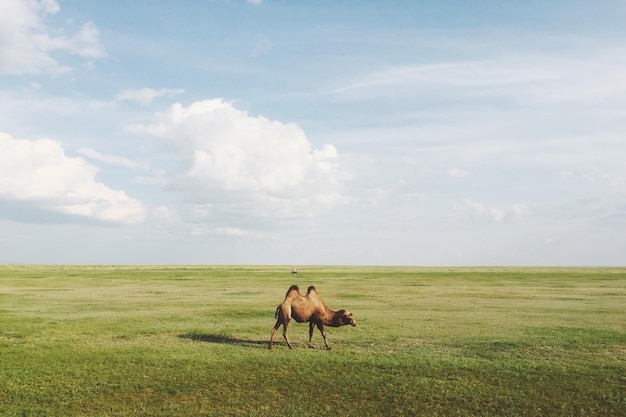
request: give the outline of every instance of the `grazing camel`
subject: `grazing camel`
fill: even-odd
[[[271,331],[271,338],[269,344],[269,349],[272,349],[275,334],[279,327],[283,324],[283,337],[291,350],[292,346],[287,336],[287,330],[291,317],[299,323],[309,322],[309,337],[308,348],[314,348],[311,342],[315,326],[317,326],[323,337],[326,349],[331,349],[327,340],[327,336],[324,329],[324,325],[335,327],[346,325],[356,326],[356,322],[351,313],[345,310],[333,311],[324,303],[318,295],[314,286],[309,286],[306,296],[301,295],[298,285],[292,285],[287,292],[284,301],[277,307],[275,315],[277,319],[276,323]]]

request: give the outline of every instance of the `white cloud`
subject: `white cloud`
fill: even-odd
[[[146,163],[137,162],[125,157],[114,155],[107,154],[103,154],[90,148],[82,147],[78,151],[80,154],[86,157],[109,164],[120,166],[140,171],[147,171],[148,167]]]
[[[503,210],[493,207],[489,207],[477,202],[465,199],[467,200],[463,200],[464,208],[467,210],[477,219],[483,220],[484,219],[499,222],[503,220],[505,216],[505,212]]]
[[[151,124],[131,127],[133,132],[147,134],[160,138],[170,144],[184,167],[177,172],[170,172],[171,181],[170,186],[187,190],[191,199],[196,203],[217,202],[212,211],[219,210],[219,206],[232,213],[238,210],[261,217],[308,216],[319,208],[337,204],[341,199],[337,177],[337,151],[334,146],[328,144],[318,149],[314,149],[304,133],[297,125],[274,121],[261,116],[255,117],[233,107],[231,103],[218,99],[195,102],[188,106],[174,104],[167,111],[157,114]]]
[[[16,139],[5,133],[0,133],[0,200],[31,203],[41,210],[86,217],[103,221],[132,223],[142,221],[145,216],[145,210],[141,202],[128,196],[122,191],[114,190],[95,180],[97,169],[80,158],[74,158],[66,156],[60,143],[49,139],[32,140]]]
[[[510,215],[512,215],[516,220],[520,220],[525,218],[525,217],[531,213],[531,206],[530,206],[526,204],[514,204],[511,209],[510,211]]]
[[[268,37],[264,36],[261,36],[257,41],[257,43],[250,55],[253,57],[256,57],[267,54],[271,48],[272,45]]]
[[[495,222],[502,222],[506,220],[511,221],[520,221],[527,217],[532,211],[535,205],[521,204],[513,204],[509,206],[505,205],[502,207],[489,206],[478,202],[467,199],[464,199],[462,205],[456,208],[467,213],[476,220],[490,221]]]
[[[597,50],[580,52],[576,55],[570,56],[536,52],[519,52],[506,56],[464,61],[451,61],[391,66],[354,74],[323,92],[341,99],[354,100],[376,100],[387,99],[395,101],[420,97],[433,97],[440,101],[446,100],[464,103],[468,98],[484,100],[495,99],[507,99],[523,104],[542,105],[569,104],[605,104],[612,101],[620,103],[626,91],[626,82],[622,76],[626,62],[624,49],[605,47]]]
[[[153,89],[149,88],[142,88],[140,89],[130,89],[124,90],[118,94],[117,99],[120,100],[136,101],[137,102],[144,105],[148,105],[152,103],[156,98],[163,97],[173,97],[184,92],[184,89],[176,89],[162,88],[158,90]]]
[[[458,92],[464,89],[478,89],[483,94],[502,87],[521,86],[531,83],[540,82],[556,79],[557,76],[550,67],[531,67],[532,63],[508,62],[497,60],[446,62],[423,64],[413,64],[389,67],[368,73],[355,75],[347,82],[327,91],[326,94],[345,94],[361,90],[383,89],[388,90],[397,87],[405,88],[410,85],[416,87],[429,88],[445,86],[453,88]]]
[[[78,32],[68,37],[51,35],[63,31],[56,28],[48,28],[42,21],[44,16],[58,13],[60,8],[57,2],[53,0],[3,0],[0,4],[0,73],[16,74],[45,72],[50,73],[62,73],[71,69],[59,63],[51,54],[56,51],[63,51],[86,58],[101,58],[106,54],[99,42],[97,29],[90,21],[83,25]]]
[[[240,237],[246,235],[245,231],[241,229],[228,227],[214,228],[198,227],[193,229],[191,234],[195,236],[215,235],[222,236],[235,236]]]
[[[377,188],[367,190],[363,198],[363,202],[364,202],[366,206],[373,207],[377,207],[380,203],[382,201],[389,197],[389,191],[382,187],[375,187]]]
[[[466,177],[470,175],[470,172],[466,170],[457,168],[452,168],[447,171],[447,175],[450,177],[455,178],[462,178]]]
[[[255,5],[259,5],[263,3],[263,0],[246,0],[247,2],[247,3]]]

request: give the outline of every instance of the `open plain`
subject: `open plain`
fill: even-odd
[[[447,416],[626,416],[626,268],[450,268],[298,266],[299,274],[292,275],[288,266],[49,266],[0,265],[0,416],[269,416],[276,415],[345,416],[404,415]],[[317,330],[312,340],[317,349],[307,349],[308,325],[293,323],[288,330],[294,349],[290,351],[278,333],[273,351],[267,350],[275,310],[291,284],[314,285],[330,308],[351,310],[359,326],[326,329],[332,350],[327,351]]]

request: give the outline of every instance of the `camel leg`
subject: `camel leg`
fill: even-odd
[[[315,324],[313,322],[309,322],[309,338],[308,347],[313,349],[316,347],[312,345],[312,339],[314,331]]]
[[[327,350],[331,350],[331,348],[327,340],[327,335],[324,329],[323,323],[321,322],[320,322],[316,324],[321,333],[324,340],[325,345]]]
[[[283,336],[289,348],[292,349],[293,347],[290,342],[287,335],[287,331],[289,322],[289,320],[286,320],[283,325]]]
[[[277,331],[281,324],[280,318],[271,330],[271,336],[269,344],[269,349],[271,350],[273,346],[274,339],[276,331]]]

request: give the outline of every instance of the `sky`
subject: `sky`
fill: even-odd
[[[204,0],[190,1],[0,0],[0,263],[69,264],[219,264],[476,266],[507,265],[626,266],[626,4],[623,0],[493,1],[370,1]]]

